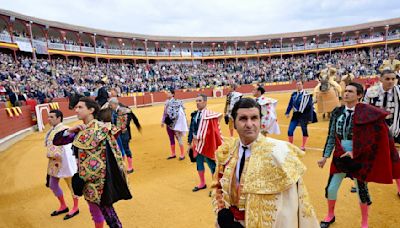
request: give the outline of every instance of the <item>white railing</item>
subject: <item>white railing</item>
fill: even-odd
[[[344,44],[344,46],[348,46],[357,44],[357,41],[355,40],[348,40],[350,41],[345,41]]]
[[[158,56],[169,56],[169,52],[158,52]]]
[[[25,37],[22,37],[14,36],[14,41],[29,42],[30,42],[30,39]]]
[[[270,53],[275,53],[280,52],[280,48],[271,48],[270,51]]]
[[[11,37],[10,35],[6,34],[0,34],[0,41],[2,42],[11,43],[12,42]]]
[[[81,50],[80,51],[80,46],[68,44],[65,45],[65,50],[67,51],[76,52],[80,52]]]
[[[42,45],[46,46],[46,42],[45,42],[38,40],[33,40],[33,44],[36,45]]]
[[[203,52],[202,55],[205,56],[212,56],[213,54],[213,52],[211,52],[205,51],[207,52]]]
[[[171,52],[171,56],[181,56],[181,53],[179,52]]]
[[[257,50],[247,50],[247,54],[257,54]]]
[[[257,51],[261,54],[269,53],[269,49],[260,49]]]
[[[108,53],[114,55],[121,55],[121,50],[119,49],[108,49]]]
[[[48,48],[51,49],[61,50],[65,50],[64,48],[64,44],[60,43],[54,43],[48,42]]]
[[[233,50],[226,50],[226,54],[229,55],[234,55],[235,53],[235,51]]]
[[[157,53],[154,51],[147,51],[147,56],[157,56]]]
[[[185,51],[183,51],[182,54],[182,56],[189,57],[191,56],[191,52]]]
[[[319,43],[318,48],[329,48],[330,46],[330,44],[328,43],[322,43],[324,44],[320,44]]]
[[[224,51],[216,51],[213,53],[217,56],[220,56],[225,55]]]
[[[361,39],[360,43],[366,43],[379,42],[384,40],[384,37],[375,37],[371,38]]]
[[[97,47],[96,49],[96,53],[101,54],[107,54],[107,49],[103,48],[101,48]]]
[[[90,53],[94,53],[94,47],[88,47],[82,46],[82,52]]]
[[[305,48],[306,50],[315,49],[317,48],[317,45],[315,44],[306,44]]]
[[[296,51],[305,50],[304,47],[305,46],[301,46],[299,47],[294,47],[293,50]]]
[[[283,52],[288,52],[292,51],[292,47],[285,47],[280,50]]]
[[[134,54],[133,50],[122,50],[122,54],[125,55],[132,55],[130,56],[134,55]]]
[[[246,50],[239,50],[235,53],[237,53],[237,55],[245,55],[246,54]]]
[[[387,40],[391,40],[400,39],[400,34],[395,34],[397,35],[389,35],[387,38]]]
[[[135,50],[134,55],[141,56],[145,56],[146,55],[145,51],[136,51]]]
[[[330,47],[339,47],[343,46],[343,42],[339,42],[337,43],[332,43],[331,42]]]
[[[195,57],[199,57],[203,56],[202,52],[196,52],[198,51],[194,52],[193,53],[194,58]]]

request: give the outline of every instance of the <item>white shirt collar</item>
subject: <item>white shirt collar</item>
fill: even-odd
[[[382,82],[379,86],[380,86],[380,89],[382,93],[387,92],[389,93],[387,94],[392,94],[393,92],[393,88],[387,91],[386,92],[383,88]]]
[[[250,149],[252,144],[257,141],[258,137],[257,135],[257,138],[251,143],[247,145],[243,144],[241,140],[239,138],[239,146],[242,147],[246,147]]]
[[[351,108],[349,108],[346,106],[345,105],[345,109],[346,111],[350,110],[354,112],[355,110],[355,106]]]

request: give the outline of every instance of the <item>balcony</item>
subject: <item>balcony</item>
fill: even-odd
[[[296,51],[311,50],[329,48],[336,48],[340,47],[366,43],[380,42],[384,41],[384,37],[373,37],[361,39],[359,41],[355,40],[351,40],[343,42],[331,42],[333,43],[326,42],[319,44],[305,44],[305,46],[288,46],[280,48],[278,47],[253,50],[234,50],[229,48],[224,51],[212,51],[207,48],[204,52],[196,51],[192,52],[187,50],[180,52],[179,50],[167,51],[162,51],[158,52],[154,51],[148,51],[147,56],[153,57],[158,56],[169,57],[167,56],[178,57],[202,57],[215,56],[236,55],[265,54],[282,53]],[[112,49],[100,48],[96,48],[96,53],[94,47],[89,47],[69,44],[57,43],[45,42],[41,40],[33,40],[33,45],[36,49],[40,48],[43,54],[47,53],[47,48],[55,50],[62,50],[74,52],[94,53],[103,54],[133,56],[146,56],[146,51]],[[2,32],[0,35],[0,42],[11,43],[11,36]],[[14,41],[30,43],[30,39],[25,37],[14,37]],[[387,40],[400,40],[400,34],[388,35]]]
[[[147,55],[150,56],[157,56],[157,53],[154,51],[147,51]]]
[[[80,52],[80,46],[68,44],[65,45],[65,50],[67,51],[76,52]]]
[[[343,42],[338,42],[336,43],[330,43],[330,47],[334,47],[332,48],[336,47],[340,47],[343,46]]]
[[[11,43],[12,42],[11,37],[10,35],[6,34],[0,34],[0,42]]]
[[[107,49],[103,48],[96,48],[96,53],[99,54],[107,54]]]
[[[133,56],[134,55],[134,51],[132,50],[122,50],[122,54],[125,55]]]
[[[60,43],[54,43],[48,42],[48,48],[50,49],[61,50],[65,50],[64,48],[64,44]]]
[[[387,40],[393,40],[400,39],[400,34],[396,34],[394,35],[389,35],[387,38]]]
[[[226,54],[229,55],[235,55],[235,51],[233,50],[226,50]]]
[[[270,51],[270,53],[277,53],[281,51],[281,49],[279,48],[271,48]]]
[[[121,50],[119,49],[108,49],[108,53],[112,55],[121,55]]]
[[[94,51],[94,47],[86,47],[82,46],[82,52],[91,53],[96,53]]]
[[[292,47],[283,47],[282,49],[281,47],[281,52],[291,52],[292,51]]]
[[[330,46],[330,44],[328,43],[322,43],[324,44],[320,44],[319,43],[318,48],[329,48]]]
[[[182,56],[186,57],[190,57],[191,56],[191,52],[185,51],[181,52],[182,54]]]
[[[300,51],[305,50],[304,46],[296,46],[298,47],[294,46],[293,49],[293,51]]]
[[[30,39],[25,37],[22,37],[14,36],[14,42],[18,41],[23,42],[30,42]]]
[[[158,56],[169,56],[169,52],[158,52]]]
[[[317,45],[315,44],[306,44],[305,49],[306,50],[316,49],[317,47]]]
[[[172,57],[173,56],[181,56],[181,53],[176,51],[174,51],[170,53]]]
[[[146,56],[146,52],[144,51],[136,51],[135,50],[134,55],[139,56]]]
[[[351,41],[346,41],[344,42],[344,46],[356,45],[357,43],[357,41],[355,40],[349,40]]]

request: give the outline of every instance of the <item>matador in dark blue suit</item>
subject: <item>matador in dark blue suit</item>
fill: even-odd
[[[293,113],[288,130],[288,134],[289,142],[293,144],[293,135],[295,130],[298,125],[300,125],[302,130],[303,138],[301,149],[305,151],[305,145],[308,139],[308,135],[307,124],[310,122],[317,122],[315,113],[313,109],[312,96],[308,92],[303,89],[303,81],[297,81],[296,85],[297,91],[292,93],[285,115],[289,117],[290,112],[293,108]]]

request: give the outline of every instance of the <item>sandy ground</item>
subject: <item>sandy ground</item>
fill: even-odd
[[[190,190],[197,184],[198,180],[195,164],[190,163],[188,158],[183,161],[165,159],[169,154],[169,146],[166,130],[160,127],[160,122],[163,106],[158,106],[137,109],[136,113],[143,126],[143,133],[139,134],[134,128],[134,138],[130,143],[134,156],[135,172],[128,177],[133,196],[132,200],[118,202],[115,207],[124,227],[214,227],[214,216],[211,206],[211,200],[208,196],[209,189],[194,193]],[[43,142],[45,133],[34,133],[0,154],[0,227],[91,227],[92,223],[86,202],[82,199],[80,203],[80,214],[72,219],[63,222],[62,217],[50,217],[50,213],[58,207],[58,202],[50,190],[45,187],[45,178],[47,163]],[[308,170],[304,178],[319,219],[323,218],[326,212],[326,202],[324,196],[324,189],[328,178],[329,164],[322,170],[318,168],[316,162],[321,156],[321,149],[325,142],[328,123],[320,118],[320,122],[309,126],[310,138],[308,145],[307,154],[302,160],[307,165]],[[373,202],[370,212],[370,227],[400,227],[400,199],[395,195],[396,190],[395,185],[387,185],[369,184]],[[347,179],[343,183],[339,193],[339,197],[336,210],[336,223],[331,227],[359,227],[360,221],[360,213],[357,195],[350,192],[351,181]],[[279,100],[278,111],[282,134],[274,137],[285,140],[289,120],[284,115],[289,95],[284,93],[268,95]],[[224,103],[223,99],[210,99],[208,108],[222,113]],[[61,182],[68,205],[72,207],[72,200],[69,191],[64,182]],[[192,101],[185,104],[187,116],[195,109],[195,103]],[[301,138],[301,131],[299,127],[295,134],[295,143],[300,146]],[[222,124],[223,135],[228,136],[227,125]],[[211,174],[207,168],[207,183],[211,185]]]

